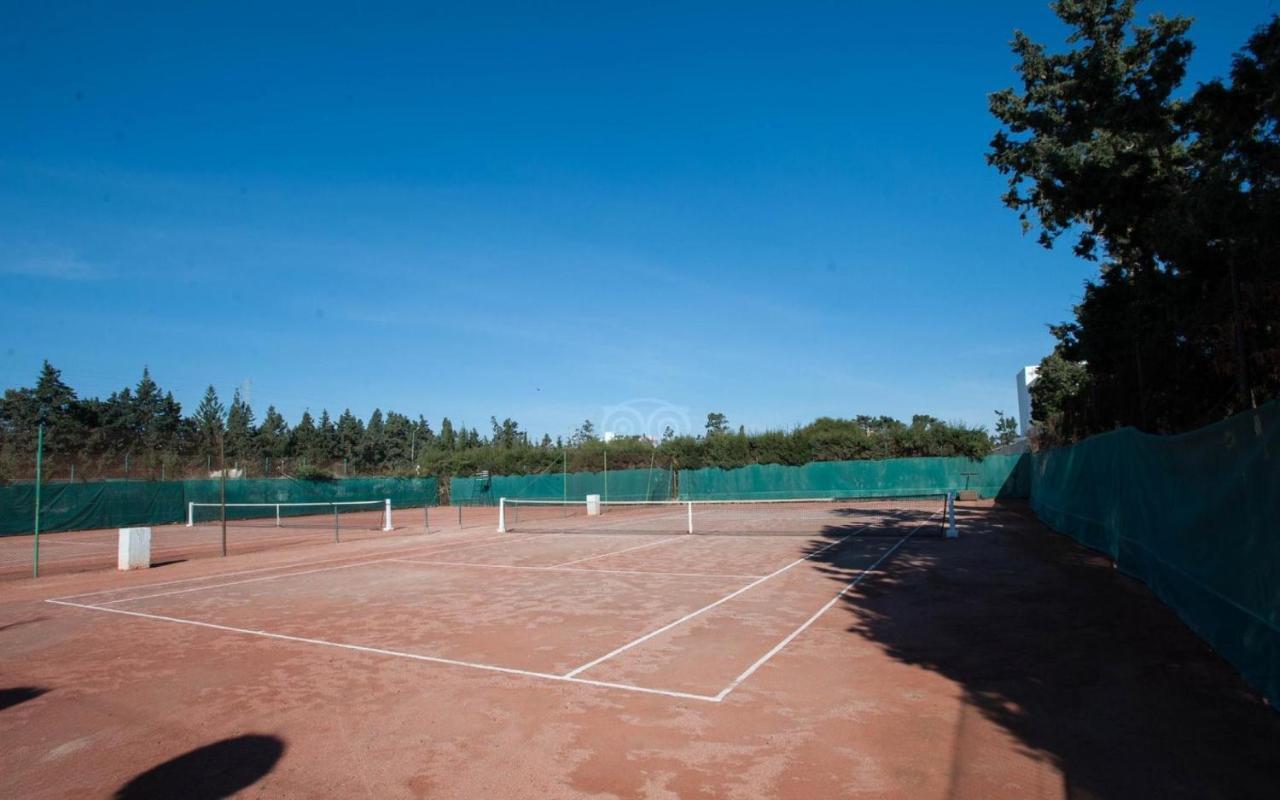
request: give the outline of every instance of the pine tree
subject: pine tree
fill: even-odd
[[[375,470],[382,466],[386,458],[386,440],[385,429],[382,412],[376,408],[370,418],[361,441],[359,451],[359,460],[364,469]]]
[[[384,465],[392,467],[406,465],[411,461],[411,453],[416,435],[413,422],[406,416],[390,410],[386,416],[385,428]]]
[[[364,427],[362,422],[352,414],[350,410],[346,408],[340,416],[336,426],[337,456],[343,459],[351,466],[355,467],[364,433]]]
[[[253,445],[254,431],[254,416],[250,405],[243,401],[238,388],[234,394],[227,416],[226,429],[226,456],[240,466],[256,456]]]
[[[451,451],[457,448],[457,438],[451,421],[448,417],[444,417],[441,421],[440,433],[438,437],[440,448]]]
[[[195,413],[195,418],[201,448],[207,457],[214,455],[218,449],[218,440],[225,430],[225,419],[226,409],[220,401],[214,386],[209,385]]]
[[[317,428],[316,445],[313,453],[307,457],[317,465],[330,464],[334,459],[339,457],[339,447],[336,429],[327,411],[322,409]]]
[[[288,424],[272,404],[268,408],[262,424],[256,432],[255,439],[258,452],[260,457],[278,460],[288,456],[290,436]]]
[[[314,458],[318,434],[315,423],[308,410],[305,410],[297,426],[293,428],[291,432],[289,449],[292,454],[309,464],[315,465],[318,461]]]

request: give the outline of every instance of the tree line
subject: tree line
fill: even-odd
[[[171,392],[162,390],[146,368],[137,384],[111,393],[106,399],[82,398],[62,380],[60,371],[46,361],[33,387],[6,390],[0,401],[0,481],[32,478],[39,423],[45,424],[45,476],[54,480],[167,479],[216,475],[224,463],[237,476],[323,479],[353,475],[471,475],[485,470],[493,474],[534,474],[560,470],[591,471],[659,466],[667,468],[734,467],[757,463],[798,465],[814,461],[930,456],[985,456],[995,444],[986,430],[919,414],[907,423],[888,417],[822,418],[794,429],[749,433],[740,426],[735,432],[722,412],[709,413],[704,431],[697,436],[667,430],[657,442],[645,437],[621,437],[605,442],[587,420],[568,437],[532,439],[515,420],[491,418],[488,434],[442,417],[437,431],[422,417],[375,409],[366,421],[345,410],[334,419],[326,409],[314,416],[308,410],[292,425],[271,405],[259,421],[247,400],[237,390],[226,405],[211,385],[192,414],[186,414]],[[1001,415],[999,439],[1010,440],[1012,422]]]
[[[1032,389],[1034,415],[1043,444],[1059,444],[1127,424],[1159,434],[1185,431],[1254,407],[1280,393],[1280,98],[1280,17],[1272,16],[1235,54],[1228,79],[1213,79],[1188,92],[1183,85],[1192,48],[1190,19],[1152,14],[1146,24],[1136,24],[1134,0],[1059,0],[1052,7],[1069,29],[1068,49],[1056,53],[1018,31],[1013,42],[1022,86],[992,93],[989,107],[1002,126],[992,140],[987,161],[1009,179],[1004,204],[1019,213],[1024,232],[1039,227],[1039,243],[1048,249],[1064,234],[1074,239],[1074,254],[1100,264],[1071,320],[1049,327],[1057,341]]]

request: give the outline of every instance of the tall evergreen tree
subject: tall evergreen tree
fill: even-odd
[[[416,435],[413,422],[406,416],[393,411],[387,411],[384,432],[384,460],[388,466],[402,467],[411,461],[411,447],[414,443]]]
[[[348,463],[348,467],[356,466],[360,453],[361,444],[364,436],[364,424],[346,408],[338,419],[335,432],[338,447],[336,457],[341,458]]]
[[[1052,7],[1070,29],[1067,51],[1056,53],[1018,32],[1013,43],[1023,87],[992,93],[989,106],[1003,126],[992,139],[988,162],[1009,178],[1004,203],[1019,214],[1025,231],[1038,223],[1040,244],[1049,248],[1063,234],[1074,238],[1074,253],[1101,265],[1069,323],[1050,328],[1058,340],[1055,355],[1084,369],[1080,394],[1063,399],[1061,432],[1079,436],[1128,424],[1159,432],[1185,430],[1253,406],[1259,398],[1280,395],[1280,326],[1273,324],[1280,295],[1280,188],[1280,129],[1275,108],[1280,60],[1280,18],[1273,17],[1234,61],[1231,85],[1211,80],[1188,98],[1181,87],[1192,50],[1189,19],[1153,15],[1147,25],[1134,24],[1134,0],[1058,0]]]
[[[376,408],[371,415],[361,439],[359,450],[359,461],[362,467],[373,471],[383,465],[386,459],[386,440],[385,427],[382,412]]]
[[[226,432],[226,454],[229,461],[244,467],[247,463],[256,458],[254,443],[254,417],[251,407],[242,398],[238,388],[234,394],[227,413]]]
[[[317,428],[309,410],[305,410],[298,424],[292,429],[291,434],[290,453],[311,465],[323,465],[324,459],[316,459],[316,446],[318,438]]]
[[[195,413],[195,417],[201,450],[207,456],[215,455],[218,450],[218,441],[225,429],[225,419],[226,409],[220,401],[214,386],[209,385]]]
[[[448,417],[442,417],[438,439],[439,444],[442,449],[449,451],[457,449],[457,439],[453,425],[451,421]]]
[[[288,424],[274,406],[270,404],[261,425],[255,433],[255,442],[259,456],[276,462],[289,455],[290,432]]]
[[[308,458],[317,465],[329,464],[333,459],[340,457],[338,439],[336,428],[326,409],[322,410],[317,426],[315,451]]]

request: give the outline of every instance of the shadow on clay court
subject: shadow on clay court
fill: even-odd
[[[1017,739],[1031,756],[1049,761],[1062,773],[1066,796],[1095,798],[1174,797],[1277,797],[1280,775],[1280,719],[1240,677],[1142,584],[1123,576],[1103,557],[1044,527],[1023,503],[1003,503],[991,508],[958,508],[960,539],[946,540],[940,526],[923,526],[842,599],[852,621],[847,630],[876,643],[893,659],[939,673],[959,685],[965,704],[954,732],[953,787],[959,790],[966,765],[974,764],[976,726],[986,719]],[[902,538],[919,523],[909,512],[812,557],[832,580],[846,586],[869,561],[858,539]],[[850,533],[848,525],[833,525],[811,547],[811,553]]]
[[[50,690],[39,687],[23,686],[23,687],[0,688],[0,711],[15,706],[46,694]]]
[[[190,751],[154,767],[134,777],[114,794],[115,800],[140,800],[144,798],[181,797],[187,800],[213,800],[230,796],[254,784],[272,770],[286,749],[284,741],[275,736],[249,734],[221,740]]]
[[[0,625],[0,632],[6,631],[21,626],[33,624],[49,619],[47,616],[38,616],[36,617],[2,625]]]

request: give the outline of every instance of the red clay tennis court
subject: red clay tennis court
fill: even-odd
[[[1264,796],[1280,777],[1280,725],[1228,668],[1140,587],[1116,575],[1104,561],[1049,533],[1016,507],[961,506],[958,539],[947,539],[943,507],[900,503],[890,507],[844,504],[737,512],[744,536],[727,529],[689,536],[665,508],[592,520],[540,511],[499,534],[495,508],[484,527],[413,528],[186,561],[141,573],[88,572],[6,583],[0,589],[0,728],[8,744],[0,760],[0,791],[14,797],[183,795],[197,779],[213,794],[410,797],[973,797]],[[1133,618],[1103,616],[1122,593]]]

